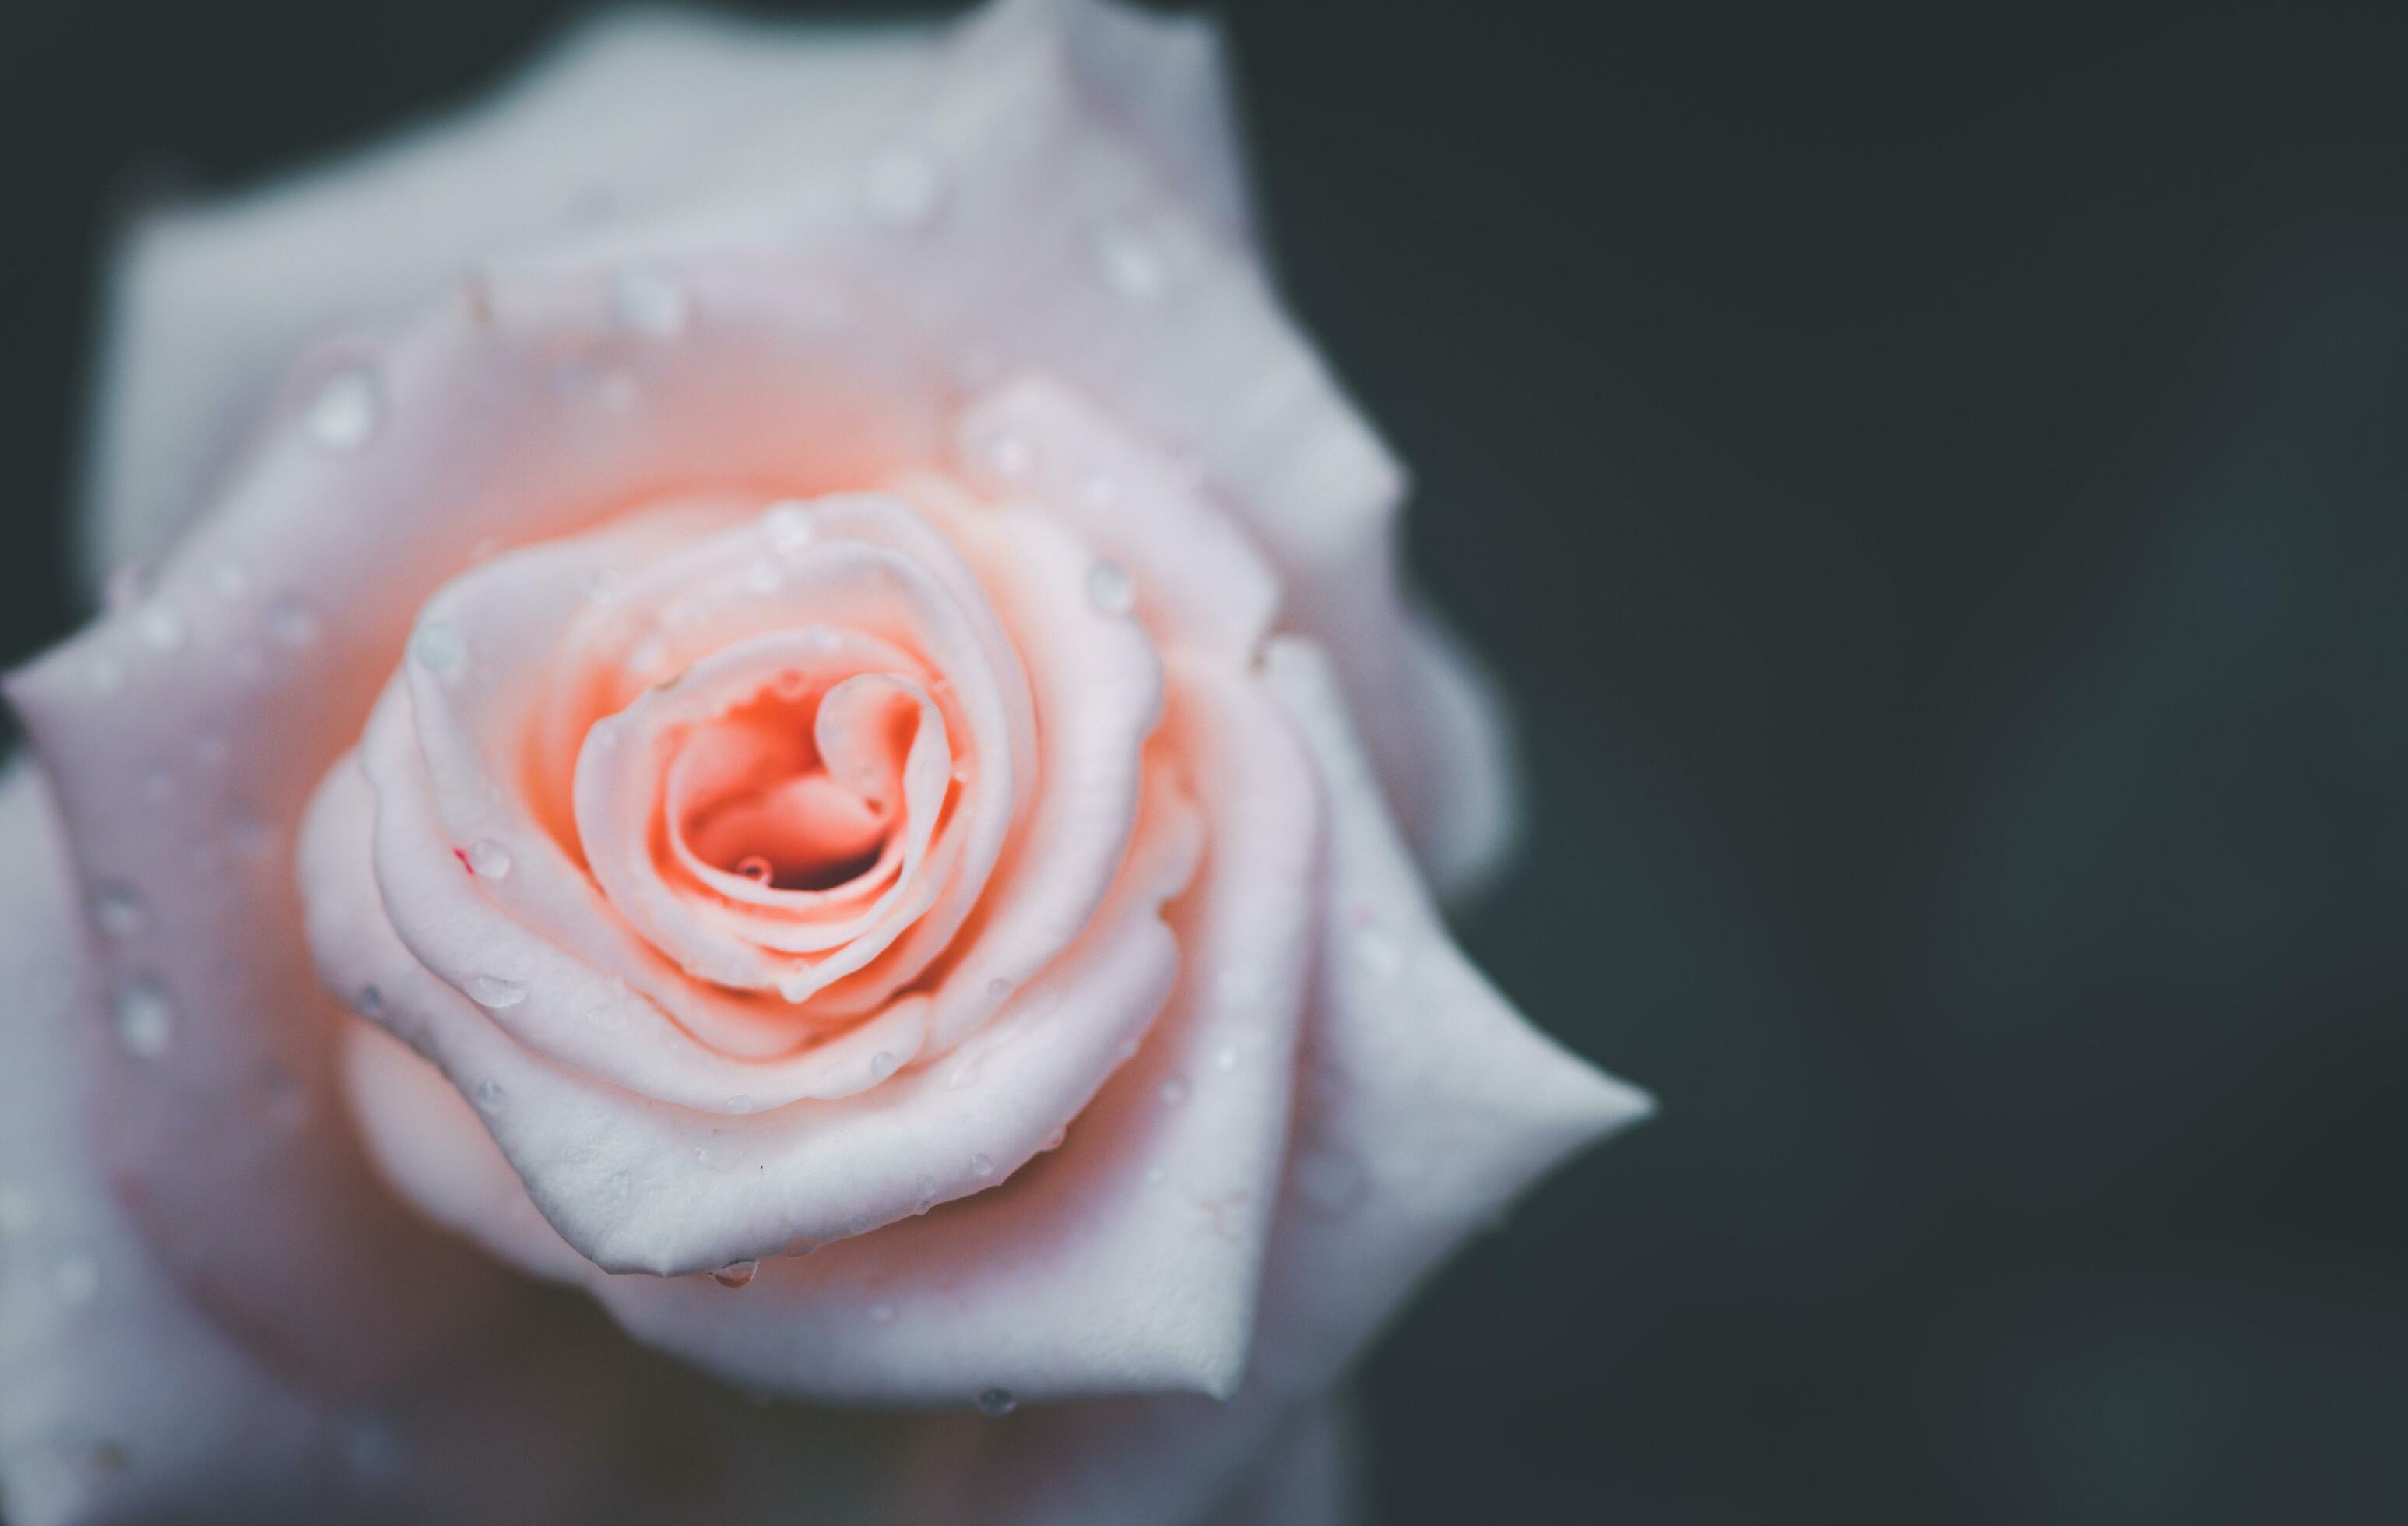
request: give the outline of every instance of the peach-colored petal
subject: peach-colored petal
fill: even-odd
[[[639,1337],[752,1389],[847,1402],[964,1404],[993,1389],[1030,1400],[1185,1389],[1225,1394],[1236,1386],[1251,1336],[1254,1288],[1283,1159],[1312,913],[1316,799],[1309,770],[1283,721],[1250,685],[1199,666],[1180,670],[1165,742],[1190,763],[1211,827],[1208,871],[1170,914],[1182,957],[1177,993],[1140,1051],[1070,1124],[1060,1146],[1002,1186],[798,1259],[765,1261],[740,1297],[704,1279],[604,1275],[552,1233],[498,1153],[460,1140],[475,1124],[426,1066],[391,1047],[365,1042],[352,1054],[354,1084],[373,1138],[445,1137],[442,1149],[388,1148],[383,1157],[415,1202],[533,1272],[585,1284]],[[955,1096],[1019,1084],[983,1062]],[[434,1126],[436,1110],[461,1127]]]
[[[776,1253],[800,1240],[839,1240],[908,1216],[918,1207],[986,1189],[1038,1152],[1052,1130],[1068,1125],[1160,1009],[1176,969],[1177,951],[1158,909],[1191,878],[1198,850],[1197,814],[1167,769],[1149,772],[1148,805],[1113,892],[1067,956],[1028,984],[948,1065],[896,1073],[867,1096],[740,1113],[704,1113],[652,1101],[561,1069],[519,1044],[481,1008],[423,966],[380,916],[370,843],[380,801],[357,770],[334,770],[314,803],[302,851],[302,877],[318,915],[314,945],[326,984],[343,991],[376,987],[381,1022],[436,1061],[468,1098],[550,1223],[586,1257],[607,1269],[681,1275]],[[373,1140],[386,1173],[411,1196],[415,1130]]]

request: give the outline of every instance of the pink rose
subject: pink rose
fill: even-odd
[[[1279,309],[1260,272],[1213,31],[1094,4],[1007,0],[953,30],[815,34],[654,17],[591,28],[498,103],[353,164],[147,229],[121,276],[92,547],[156,576],[7,683],[33,751],[1,791],[0,963],[16,996],[0,1050],[0,1471],[19,1526],[210,1506],[247,1515],[650,1521],[748,1507],[910,1521],[1309,1519],[1329,1513],[1336,1384],[1425,1272],[1539,1173],[1648,1105],[1529,1029],[1451,945],[1430,899],[1491,864],[1509,826],[1504,750],[1487,691],[1397,583],[1398,468]]]

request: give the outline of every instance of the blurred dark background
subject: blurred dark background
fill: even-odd
[[[1420,477],[1413,563],[1518,693],[1534,771],[1534,831],[1519,873],[1464,929],[1475,953],[1543,1024],[1665,1099],[1659,1122],[1567,1171],[1445,1274],[1365,1375],[1380,1519],[1393,1521],[2321,1522],[2408,1520],[2408,1238],[2399,1216],[2408,1023],[2408,7],[2103,10],[1583,7],[1490,1],[1477,6],[1227,4],[1285,287]],[[165,179],[205,190],[243,180],[494,80],[570,11],[535,0],[402,5],[45,7],[7,22],[9,277],[0,370],[0,657],[17,661],[70,627],[64,540],[102,250],[122,200]]]

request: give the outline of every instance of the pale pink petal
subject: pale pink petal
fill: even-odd
[[[313,946],[329,987],[374,995],[380,1022],[434,1060],[470,1101],[546,1219],[584,1256],[605,1268],[676,1276],[776,1254],[801,1241],[822,1242],[867,1233],[931,1203],[986,1190],[1039,1152],[1051,1131],[1069,1123],[1161,1009],[1174,979],[1178,952],[1159,909],[1193,877],[1201,828],[1177,781],[1159,769],[1116,889],[1066,956],[1028,984],[944,1066],[900,1073],[864,1096],[747,1113],[704,1113],[655,1101],[564,1070],[520,1045],[480,1007],[418,961],[380,915],[370,854],[377,798],[354,768],[330,772],[304,836],[302,875],[313,908]],[[371,1135],[371,1146],[406,1191],[421,1130],[412,1127]],[[361,1103],[364,1123],[394,1116],[389,1108]],[[485,1243],[508,1257],[515,1246],[496,1237]]]
[[[85,553],[93,582],[129,563],[158,561],[227,482],[296,352],[331,327],[376,327],[434,295],[493,252],[654,211],[683,194],[702,166],[744,138],[775,137],[789,173],[812,163],[847,172],[881,140],[910,83],[929,67],[936,36],[925,27],[772,26],[696,13],[619,9],[573,30],[508,86],[469,109],[237,195],[165,210],[137,224],[118,254],[98,368]]]
[[[1315,1001],[1301,1051],[1301,1108],[1272,1234],[1246,1381],[1226,1404],[1186,1396],[1036,1408],[930,1441],[933,1504],[994,1523],[1175,1521],[1235,1487],[1358,1358],[1431,1269],[1561,1159],[1652,1113],[1648,1096],[1595,1070],[1528,1026],[1451,943],[1385,805],[1327,663],[1307,644],[1281,640],[1270,646],[1269,682],[1312,753],[1331,815]]]

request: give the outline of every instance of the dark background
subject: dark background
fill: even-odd
[[[2408,968],[2408,8],[2081,13],[1766,7],[1624,15],[1486,0],[1476,6],[1236,4],[1229,12],[1270,217],[1293,300],[1421,476],[1412,560],[1518,693],[1535,776],[1535,832],[1519,874],[1465,927],[1473,951],[1544,1025],[1664,1098],[1659,1122],[1567,1171],[1441,1278],[1365,1375],[1383,1520],[2306,1522],[2408,1519],[2408,1242],[2400,1219]],[[492,81],[568,13],[548,3],[55,7],[7,21],[7,344],[0,348],[0,657],[16,661],[70,627],[64,540],[102,248],[122,198],[163,177],[225,186]]]

